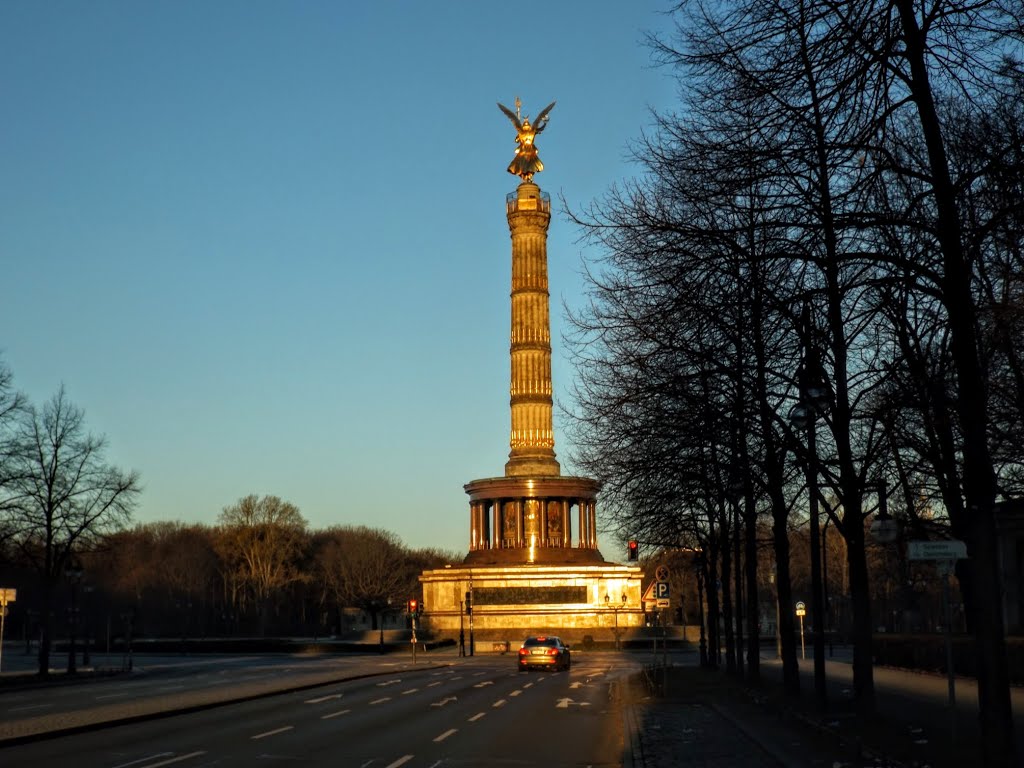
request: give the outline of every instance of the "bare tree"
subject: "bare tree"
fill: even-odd
[[[260,633],[266,633],[269,610],[273,607],[272,602],[285,587],[304,578],[299,566],[306,543],[306,521],[296,506],[271,495],[260,497],[249,495],[223,510],[218,518],[219,533],[216,548],[229,574],[248,590],[258,612]]]
[[[354,607],[365,611],[371,616],[372,626],[376,630],[380,616],[390,608],[399,611],[407,599],[417,594],[419,571],[411,566],[409,554],[395,533],[360,526],[331,528],[320,534],[315,559],[318,579],[332,598],[336,608]]]
[[[8,501],[17,543],[23,555],[40,576],[43,598],[41,609],[43,632],[39,652],[39,674],[47,675],[53,627],[51,612],[55,592],[76,554],[94,550],[105,536],[123,527],[129,521],[141,489],[138,473],[120,470],[104,462],[105,439],[86,433],[84,412],[69,401],[63,388],[40,409],[27,408],[19,426],[13,460],[16,467]]]

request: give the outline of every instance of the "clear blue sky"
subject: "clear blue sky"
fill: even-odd
[[[627,161],[626,145],[650,123],[648,107],[670,107],[675,89],[666,72],[652,67],[642,34],[668,28],[667,0],[582,0],[556,3],[195,1],[62,2],[5,0],[0,6],[0,354],[31,401],[41,404],[63,384],[94,432],[107,435],[111,462],[140,471],[144,487],[136,521],[177,520],[213,523],[223,507],[250,493],[276,495],[297,505],[312,526],[365,525],[393,530],[407,545],[466,551],[468,535],[467,481],[502,475],[508,452],[508,353],[510,246],[503,201],[518,180],[504,171],[514,152],[514,129],[494,104],[521,97],[528,115],[558,100],[538,147],[547,169],[535,179],[550,195],[583,205],[637,170]],[[564,398],[574,372],[563,356],[561,303],[581,300],[579,233],[561,215],[553,217],[549,239],[556,397]],[[556,420],[556,450],[568,475],[568,445]],[[620,543],[601,539],[606,558],[624,559]]]

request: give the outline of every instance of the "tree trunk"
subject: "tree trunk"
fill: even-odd
[[[909,82],[927,149],[937,213],[935,231],[943,256],[942,299],[948,313],[952,355],[957,375],[958,393],[957,403],[963,437],[963,478],[970,534],[968,553],[977,567],[972,569],[978,690],[983,766],[1017,766],[1002,606],[1003,592],[996,542],[994,507],[997,481],[988,446],[988,417],[985,381],[978,354],[977,313],[972,296],[972,273],[964,248],[955,187],[952,183],[941,123],[937,114],[926,61],[925,35],[919,28],[912,0],[896,0],[905,42],[905,56],[911,75]]]

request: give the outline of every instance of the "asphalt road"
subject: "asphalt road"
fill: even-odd
[[[621,655],[578,655],[570,672],[517,672],[513,656],[461,658],[453,665],[429,668],[388,657],[330,660],[354,665],[351,671],[374,675],[310,689],[200,711],[3,748],[0,759],[5,768],[67,765],[76,768],[140,768],[271,765],[388,768],[427,766],[619,766],[625,759],[620,684],[637,671],[641,660]],[[175,673],[67,687],[69,699],[54,706],[83,707],[91,697],[95,706],[107,706],[98,696],[119,696],[127,708],[135,697],[171,694],[160,687],[207,685],[210,677],[239,678],[223,685],[246,686],[245,675],[300,675],[291,659],[261,660],[221,668],[211,663],[211,675],[192,668]],[[13,706],[34,706],[53,694],[53,689],[37,700],[30,695]],[[4,717],[14,716],[6,694]]]

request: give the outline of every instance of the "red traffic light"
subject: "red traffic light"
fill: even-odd
[[[628,543],[628,561],[634,561],[638,560],[638,542],[635,540],[629,540]]]
[[[417,613],[418,605],[418,601],[415,599],[410,599],[408,602],[408,610],[411,615]]]

